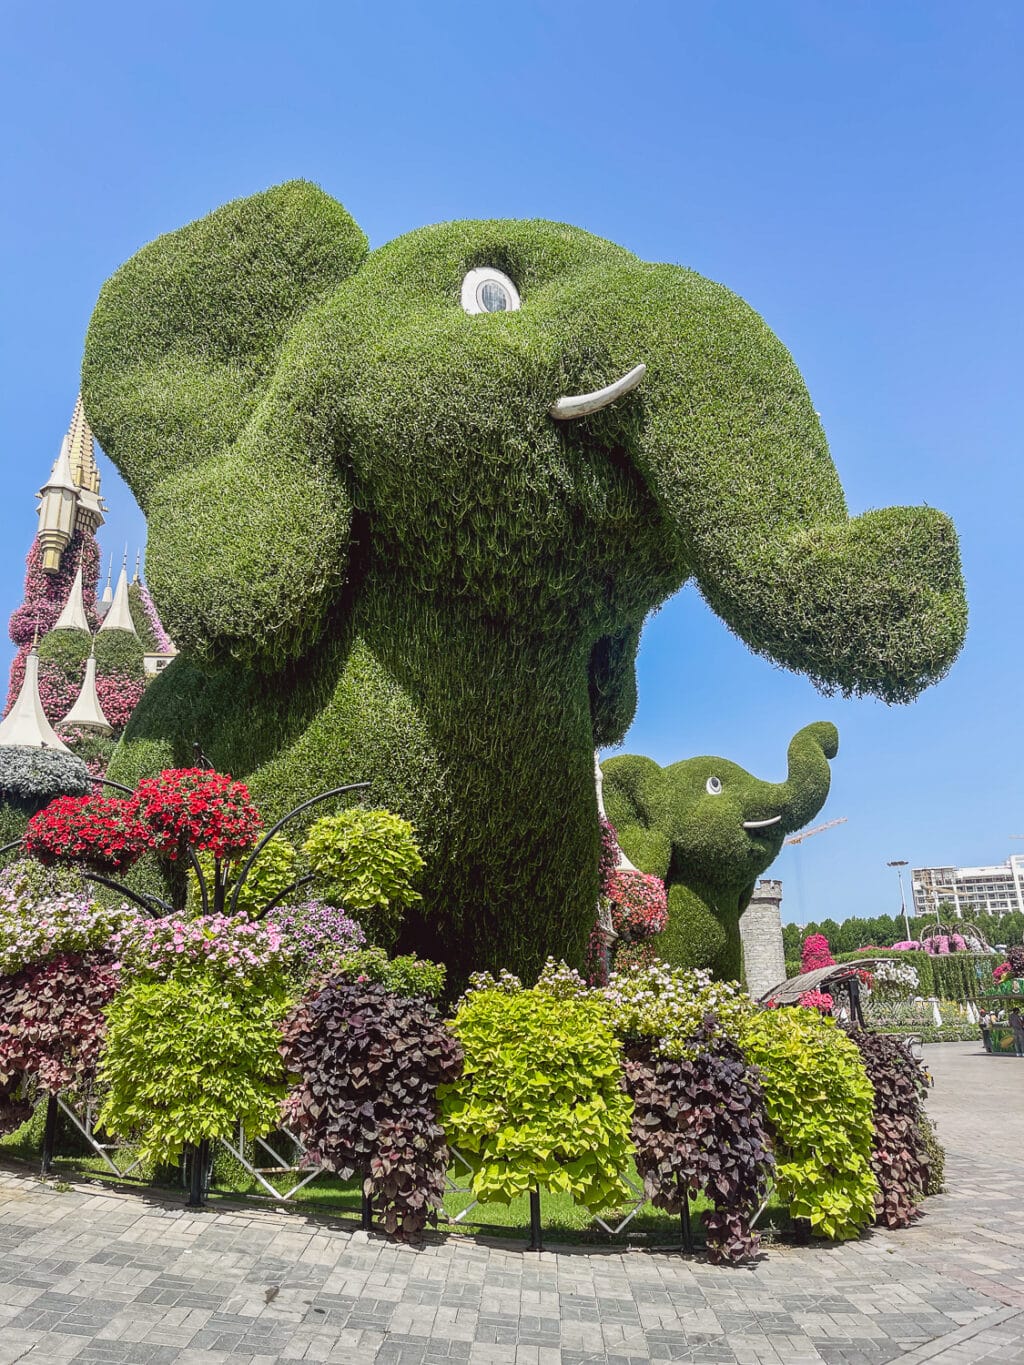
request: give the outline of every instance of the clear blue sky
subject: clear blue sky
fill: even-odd
[[[1022,178],[1024,7],[1015,0],[977,4],[921,0],[611,3],[307,3],[43,4],[8,0],[3,24],[0,396],[0,618],[18,605],[34,501],[71,415],[85,324],[103,279],[144,242],[234,198],[296,175],[314,179],[347,205],[377,245],[424,223],[461,217],[536,216],[569,221],[620,242],[647,259],[683,262],[743,294],[793,351],[820,411],[852,509],[924,501],[950,512],[960,529],[971,610],[968,645],[950,677],[909,708],[822,700],[808,683],[749,655],[688,589],[648,624],[639,661],[640,707],[624,748],[664,761],[718,752],[769,778],[781,778],[789,735],[816,717],[836,720],[842,746],[824,819],[845,814],[848,823],[783,854],[775,870],[786,881],[785,917],[797,920],[894,910],[899,891],[884,862],[998,862],[1024,846],[1008,836],[1024,833],[1021,588],[1022,535]],[[144,538],[142,517],[104,459],[104,490],[111,505],[105,547]]]

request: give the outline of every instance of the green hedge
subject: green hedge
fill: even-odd
[[[867,957],[888,958],[913,965],[918,970],[919,984],[917,994],[962,1002],[976,999],[991,988],[993,970],[1002,959],[999,955],[960,953],[939,956],[920,951],[910,950],[901,952],[889,951],[847,953],[835,955],[838,962],[853,962]]]

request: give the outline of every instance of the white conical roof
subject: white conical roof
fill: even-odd
[[[62,440],[58,456],[52,468],[49,479],[40,492],[39,497],[47,488],[66,489],[77,494],[78,486],[75,482],[71,468],[69,448],[69,440],[66,435]]]
[[[106,604],[110,604],[113,599],[113,594],[111,586],[112,566],[112,555],[108,565],[108,573],[106,583],[102,595],[101,601]]]
[[[94,654],[90,654],[86,666],[86,672],[81,691],[72,709],[61,723],[66,726],[75,726],[112,735],[113,729],[103,713],[96,689],[96,662]]]
[[[91,633],[85,609],[82,569],[79,565],[68,599],[60,615],[54,625],[53,629],[74,629]]]
[[[53,730],[43,710],[38,691],[38,670],[39,662],[37,648],[33,646],[26,658],[24,678],[17,700],[8,715],[0,724],[0,745],[15,745],[34,748],[46,748],[70,752]]]
[[[137,636],[129,605],[127,570],[123,565],[117,584],[113,600],[99,628],[101,632],[111,630],[126,630]]]

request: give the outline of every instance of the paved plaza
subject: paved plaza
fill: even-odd
[[[914,1228],[835,1247],[771,1247],[754,1267],[727,1270],[671,1254],[568,1248],[532,1255],[515,1246],[442,1236],[415,1250],[292,1214],[257,1211],[188,1212],[179,1205],[84,1185],[60,1192],[10,1169],[0,1169],[0,1364],[77,1361],[94,1365],[291,1365],[313,1361],[402,1365],[449,1362],[494,1365],[634,1365],[649,1361],[865,1365],[894,1361],[956,1365],[1024,1362],[1024,1060],[986,1057],[975,1044],[948,1044],[925,1049],[936,1083],[929,1106],[947,1148],[947,1194],[928,1200],[926,1217]]]

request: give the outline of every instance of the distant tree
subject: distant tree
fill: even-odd
[[[796,924],[788,923],[783,926],[783,936],[784,956],[787,961],[795,960],[799,958],[804,931]]]
[[[840,927],[838,922],[831,918],[827,918],[821,921],[818,932],[826,937],[831,945],[835,944],[840,936]]]

